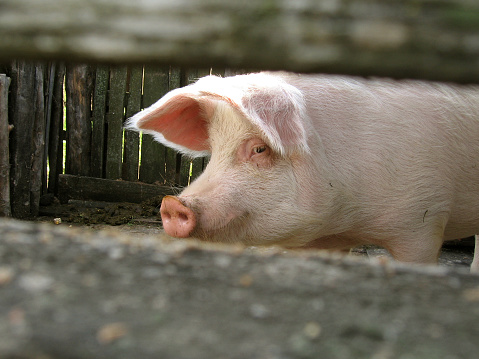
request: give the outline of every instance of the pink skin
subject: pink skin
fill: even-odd
[[[164,196],[160,211],[165,232],[171,236],[179,238],[185,238],[190,237],[196,226],[197,222],[195,213],[181,202],[179,198],[174,196]],[[238,149],[236,158],[239,163],[246,162],[253,164],[256,166],[265,168],[272,165],[271,150],[261,138],[252,138],[243,142]],[[223,225],[227,225],[236,216],[230,216]],[[203,225],[203,230],[210,230],[208,224]]]
[[[166,233],[175,237],[193,237],[207,241],[243,243],[247,245],[275,244],[290,247],[341,249],[369,243],[386,247],[397,261],[435,263],[444,240],[462,238],[479,232],[479,141],[479,88],[454,86],[413,81],[366,80],[336,76],[299,75],[282,73],[260,73],[226,78],[206,77],[187,87],[175,90],[130,120],[129,127],[153,135],[160,142],[194,157],[210,154],[211,158],[206,170],[178,196],[168,196],[163,200],[161,213]],[[479,272],[479,254],[477,250],[472,268]]]
[[[165,196],[162,201],[160,212],[165,232],[171,236],[179,238],[188,238],[196,225],[196,218],[194,212],[189,208],[183,205],[177,197],[171,196]]]

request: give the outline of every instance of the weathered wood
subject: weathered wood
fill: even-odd
[[[31,202],[30,193],[31,171],[33,147],[33,124],[35,116],[35,64],[21,61],[14,61],[11,66],[9,75],[12,79],[11,86],[11,94],[9,104],[9,119],[14,128],[10,133],[10,154],[12,166],[10,171],[11,185],[11,205],[12,215],[17,218],[27,218],[31,216]]]
[[[139,135],[137,132],[129,131],[124,131],[124,147],[123,160],[122,179],[130,181],[137,181],[139,176],[138,172],[139,168]],[[142,93],[143,85],[143,66],[134,66],[130,68],[128,86],[129,84],[128,92],[128,96],[126,112],[126,118],[129,118],[141,110]]]
[[[178,193],[178,189],[171,187],[148,184],[140,182],[133,182],[118,180],[113,180],[89,177],[66,175],[59,175],[59,184],[58,197],[62,203],[66,203],[71,199],[113,202],[121,202],[140,203],[153,197],[158,196],[170,195]]]
[[[52,107],[49,142],[49,167],[48,192],[56,194],[59,174],[63,173],[63,141],[65,138],[63,129],[64,119],[64,113],[63,94],[65,71],[65,65],[62,63],[57,63],[54,81]]]
[[[31,213],[34,217],[38,215],[40,203],[40,198],[42,194],[43,186],[43,171],[46,166],[44,166],[45,156],[46,125],[45,106],[45,95],[44,91],[45,77],[45,65],[41,64],[37,64],[35,67],[35,78],[33,83],[35,90],[35,96],[33,105],[35,114],[33,124],[31,168],[30,197],[30,209]]]
[[[127,67],[125,66],[111,68],[110,73],[110,86],[107,119],[107,145],[106,168],[106,178],[111,179],[117,179],[121,178],[122,170],[123,146],[123,124],[125,117],[125,100],[127,85]]]
[[[66,94],[67,98],[66,109],[67,138],[66,161],[66,173],[86,176],[90,175],[91,149],[91,134],[92,130],[91,123],[91,106],[92,84],[92,75],[90,66],[86,65],[73,65],[67,67],[66,76]]]
[[[203,171],[206,166],[205,161],[207,159],[203,158],[197,158],[192,161],[192,166],[191,175],[189,180],[190,182],[197,178]]]
[[[166,150],[164,146],[154,141],[151,135],[142,135],[141,160],[139,175],[140,181],[148,183],[160,182],[164,184],[166,179],[165,166],[165,158]],[[167,68],[158,68],[158,66],[145,66],[144,73],[144,83],[143,108],[150,106],[165,94],[169,88],[169,76]]]
[[[91,144],[92,148],[91,157],[91,175],[102,179],[105,175],[104,161],[105,159],[105,123],[108,87],[109,83],[109,70],[108,66],[103,66],[99,65],[96,69],[95,74],[95,80],[92,113],[92,140]]]
[[[183,187],[189,185],[190,172],[191,160],[185,156],[181,156],[179,179],[178,184]]]
[[[459,270],[436,267],[405,266],[384,261],[370,263],[357,259],[341,259],[321,254],[281,254],[280,250],[265,254],[228,247],[212,247],[181,241],[170,241],[155,237],[124,235],[112,230],[104,232],[0,219],[0,317],[0,357],[30,359],[44,357],[60,359],[75,358],[79,359],[214,358],[326,358],[335,359],[408,358],[473,358],[477,356],[479,329],[477,325],[479,296],[478,277]]]
[[[81,0],[70,0],[58,8],[56,0],[1,0],[0,25],[0,37],[2,45],[0,60],[8,60],[19,57],[36,58],[40,57],[113,62],[150,62],[188,66],[217,66],[251,68],[285,69],[296,71],[330,72],[360,75],[380,75],[398,77],[420,77],[425,79],[468,82],[479,82],[478,57],[479,10],[476,1],[410,0],[304,1],[260,0],[235,1],[197,0],[142,2],[130,2],[119,0],[85,2]]]
[[[50,139],[51,132],[52,118],[53,101],[54,97],[55,77],[57,65],[54,61],[46,66],[45,87],[45,132],[44,134],[45,140],[42,169],[42,193],[45,194],[48,192],[48,163]]]
[[[8,111],[8,95],[10,83],[10,78],[4,74],[0,74],[0,216],[11,216],[10,199],[10,169],[9,146],[9,134]]]

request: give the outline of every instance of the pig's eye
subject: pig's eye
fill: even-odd
[[[267,147],[268,146],[263,145],[265,146],[261,146],[255,147],[253,149],[254,153],[258,154],[266,151]]]

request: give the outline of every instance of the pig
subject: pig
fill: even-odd
[[[374,244],[387,249],[395,260],[406,262],[436,263],[443,241],[467,237],[479,232],[479,87],[453,85],[411,80],[368,79],[334,75],[310,75],[279,72],[263,72],[231,77],[207,76],[188,86],[171,91],[156,103],[131,118],[128,127],[154,136],[156,140],[191,157],[212,156],[204,172],[178,196],[165,196],[160,210],[165,233],[180,238],[193,237],[201,240],[252,245],[277,245],[290,248],[346,249],[365,244]],[[477,251],[472,268],[479,272],[479,259]]]

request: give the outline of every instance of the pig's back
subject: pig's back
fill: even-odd
[[[413,205],[422,206],[415,211],[423,213],[430,207],[430,214],[441,211],[450,216],[445,238],[454,238],[479,232],[479,88],[474,86],[453,86],[415,81],[369,80],[336,76],[291,75],[286,77],[287,81],[300,89],[303,93],[311,122],[314,127],[327,156],[342,178],[354,189],[357,200],[386,214],[392,208],[414,211]]]

